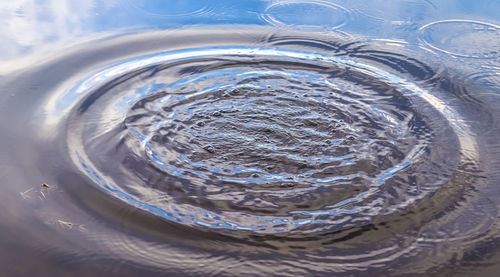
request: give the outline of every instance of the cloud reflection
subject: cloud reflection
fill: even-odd
[[[2,51],[0,51],[0,58],[5,59],[11,59],[32,52],[35,47],[48,44],[53,43],[62,39],[69,39],[81,35],[85,32],[85,22],[95,15],[96,11],[95,0],[68,1],[54,0],[37,1],[31,0],[18,0],[16,1],[3,1],[0,4],[0,43],[2,46]]]

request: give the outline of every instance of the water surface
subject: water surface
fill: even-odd
[[[499,130],[500,48],[499,4],[494,1],[392,1],[247,1],[239,4],[228,1],[108,1],[55,2],[2,4],[0,83],[0,174],[3,191],[0,201],[1,263],[7,276],[91,275],[124,276],[150,275],[217,276],[335,276],[393,275],[398,276],[440,276],[444,274],[494,276],[499,261],[498,194]]]

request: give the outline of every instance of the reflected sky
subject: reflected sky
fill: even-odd
[[[473,1],[465,0],[419,0],[369,1],[353,0],[322,1],[302,0],[272,1],[264,0],[242,1],[216,0],[204,1],[184,1],[172,0],[168,1],[94,0],[81,0],[77,1],[63,0],[16,0],[0,2],[0,58],[5,61],[36,52],[43,51],[55,44],[69,45],[77,39],[98,34],[119,33],[149,29],[156,29],[176,28],[187,25],[224,24],[249,24],[286,26],[295,24],[288,22],[295,18],[303,18],[303,25],[325,31],[322,27],[341,24],[339,31],[356,33],[372,37],[395,38],[416,41],[415,35],[421,26],[437,20],[458,19],[480,20],[499,25],[498,16],[500,9],[500,1],[490,0]],[[304,18],[304,7],[315,12],[316,18]],[[278,18],[273,14],[277,9],[280,13]],[[346,17],[346,12],[350,15],[347,19],[334,17]]]
[[[326,263],[313,270],[328,272],[336,260],[342,267],[360,267],[365,272],[406,266],[402,259],[390,264],[396,257],[417,249],[422,257],[408,256],[415,264],[453,266],[475,260],[460,252],[450,261],[434,249],[456,253],[436,241],[461,238],[454,247],[465,247],[477,240],[477,251],[482,252],[487,227],[498,223],[498,183],[499,129],[497,125],[500,78],[500,0],[46,0],[0,0],[0,126],[0,173],[3,191],[0,207],[0,234],[11,239],[0,242],[4,271],[17,270],[19,261],[33,264],[47,258],[45,277],[68,265],[68,260],[87,266],[90,257],[113,270],[129,261],[145,267],[152,262],[140,255],[146,253],[163,264],[160,268],[176,268],[188,274],[192,268],[178,265],[192,256],[197,265],[205,250],[189,250],[192,242],[229,260],[206,264],[202,276],[225,265],[235,266],[230,258],[278,272],[286,272],[274,267],[290,257],[289,267],[302,262],[306,273],[314,263]],[[269,245],[288,251],[304,248],[304,257],[258,249],[253,254],[277,254],[253,261],[241,247],[264,242],[245,234],[248,230],[264,235],[292,231],[297,236],[286,242],[270,239]],[[372,219],[392,221],[382,229],[391,234],[380,240],[378,230],[365,229],[374,241],[350,237],[342,241],[325,233],[372,223]],[[276,162],[291,161],[291,170],[266,166],[244,157],[232,164],[222,159],[241,150],[274,154]],[[220,249],[211,236],[226,233],[245,240],[242,244],[223,240]],[[293,136],[302,138],[302,128],[309,133],[301,140],[287,140]],[[177,132],[166,133],[175,119]],[[247,122],[247,110],[259,116]],[[500,242],[500,233],[495,226],[493,238]],[[165,240],[157,240],[156,232],[165,232]],[[273,117],[260,117],[265,107]],[[100,259],[99,255],[116,258],[117,262]],[[381,264],[366,265],[380,256]],[[403,209],[410,208],[416,213],[408,216]],[[403,244],[398,234],[403,234],[409,238]],[[296,153],[289,149],[302,147],[306,150]],[[176,235],[178,227],[190,232]],[[268,135],[277,140],[258,140]],[[416,240],[431,243],[413,245]],[[87,233],[77,229],[85,224]],[[255,135],[254,143],[246,139]]]

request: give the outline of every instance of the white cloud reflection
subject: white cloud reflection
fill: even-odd
[[[0,2],[0,59],[5,60],[13,59],[23,55],[29,54],[43,46],[84,35],[88,30],[89,26],[88,21],[94,18],[100,9],[113,6],[116,1],[110,1],[106,4],[101,1],[91,0],[81,0],[77,1],[65,0],[45,0],[41,1],[31,0],[18,0],[12,1],[8,0]]]

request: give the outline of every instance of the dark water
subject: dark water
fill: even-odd
[[[0,265],[5,276],[406,276],[495,276],[500,268],[499,187],[500,141],[500,48],[499,3],[495,1],[297,1],[81,1],[77,3],[60,1],[1,3],[0,61]]]

